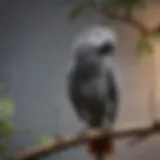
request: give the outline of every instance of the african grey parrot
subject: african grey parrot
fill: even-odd
[[[68,96],[77,115],[88,127],[92,128],[99,127],[103,127],[106,125],[107,130],[107,123],[111,126],[113,126],[117,115],[117,111],[119,103],[119,97],[116,80],[114,73],[110,64],[111,57],[114,57],[114,53],[116,48],[116,36],[115,32],[107,27],[98,25],[94,25],[87,29],[76,37],[72,46],[72,51],[74,55],[73,60],[73,64],[69,71],[68,76],[67,82],[68,86]],[[95,154],[112,154],[114,151],[114,140],[112,135],[96,140],[89,141],[88,145],[89,153]]]

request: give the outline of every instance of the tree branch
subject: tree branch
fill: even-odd
[[[131,14],[127,16],[126,17],[126,13],[129,11],[125,12],[125,14],[123,15],[119,14],[115,11],[113,11],[109,9],[98,9],[102,14],[109,18],[113,20],[117,20],[118,21],[123,22],[130,25],[130,26],[135,28],[139,31],[140,31],[141,34],[146,37],[150,34],[150,30],[143,24],[134,18],[133,18],[132,14]]]
[[[52,144],[41,147],[35,147],[27,149],[24,152],[20,153],[19,153],[8,158],[8,160],[31,160],[36,159],[40,157],[45,157],[55,153],[55,152],[59,152],[66,149],[77,146],[90,140],[105,136],[106,134],[110,134],[111,133],[107,133],[107,131],[103,129],[94,129],[86,132],[70,135],[63,136],[58,138]],[[143,137],[145,135],[152,134],[158,132],[160,132],[160,124],[156,123],[151,126],[147,128],[136,128],[124,130],[115,131],[113,134],[115,137],[116,138],[126,138],[131,136],[135,136],[139,135],[139,137]]]
[[[133,10],[132,8],[128,8],[123,10],[124,12],[124,14],[120,14],[117,12],[118,11],[110,8],[105,7],[107,6],[103,7],[104,6],[100,7],[97,7],[99,6],[95,3],[93,3],[92,6],[92,8],[100,13],[101,13],[110,19],[115,20],[122,22],[123,22],[130,25],[130,26],[135,28],[136,29],[140,32],[142,36],[147,37],[150,33],[151,32],[144,24],[140,22],[136,19],[134,18],[132,14]]]

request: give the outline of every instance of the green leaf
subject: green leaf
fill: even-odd
[[[86,11],[86,9],[92,8],[93,2],[93,0],[80,0],[76,5],[75,7],[71,9],[69,16],[69,20],[72,21],[76,19],[76,17],[77,19],[79,15],[85,11]]]
[[[7,137],[11,136],[14,130],[14,128],[12,124],[6,121],[0,121],[0,137],[6,138]]]
[[[4,120],[12,117],[14,113],[14,105],[13,100],[12,102],[9,98],[5,97],[0,97],[0,120]]]
[[[7,152],[5,145],[4,144],[0,144],[0,160],[4,160],[6,155],[6,150]]]
[[[5,145],[1,144],[0,145],[0,155],[5,154],[6,150],[6,149]]]
[[[137,45],[137,52],[141,54],[148,54],[153,52],[153,49],[147,38],[143,38],[141,39],[140,39]]]
[[[155,39],[160,41],[160,25],[157,26],[159,27],[157,27],[152,31],[151,36],[152,37]]]
[[[53,137],[45,136],[41,136],[38,141],[38,145],[42,146],[47,145],[53,144],[55,140],[54,139]]]

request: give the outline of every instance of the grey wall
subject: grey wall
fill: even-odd
[[[68,23],[67,16],[71,4],[63,1],[43,0],[34,1],[29,0],[25,1],[17,0],[12,1],[6,0],[1,1],[0,10],[1,14],[0,23],[0,55],[0,69],[1,79],[6,81],[6,88],[5,92],[16,102],[16,113],[13,119],[14,123],[20,128],[30,129],[30,132],[23,132],[17,131],[12,141],[9,145],[11,152],[35,144],[38,135],[46,134],[51,136],[78,131],[84,126],[79,123],[70,107],[66,94],[65,86],[66,72],[69,66],[71,59],[69,49],[71,41],[82,27],[86,25],[87,21],[80,20],[73,25]],[[150,121],[149,112],[149,96],[150,64],[150,58],[146,57],[141,61],[135,54],[135,43],[138,37],[134,30],[124,25],[117,23],[111,23],[117,31],[119,39],[119,45],[117,54],[118,66],[121,76],[121,109],[116,127],[126,127],[135,125],[140,126],[148,125]],[[156,137],[148,142],[144,143],[137,147],[129,149],[125,146],[126,142],[117,142],[117,153],[112,159],[125,159],[123,158],[136,159],[158,159],[159,140]],[[79,147],[61,154],[56,154],[55,159],[87,159],[85,148]],[[92,18],[93,22],[97,18],[96,16]]]

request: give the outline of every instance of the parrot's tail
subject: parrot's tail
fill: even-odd
[[[105,138],[104,138],[93,140],[88,142],[88,150],[89,154],[94,155],[101,154],[106,155],[110,155],[114,154],[115,150],[114,139],[114,137],[110,135],[109,137],[109,135]]]

